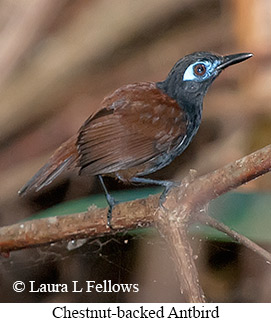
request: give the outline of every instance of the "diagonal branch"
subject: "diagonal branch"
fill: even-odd
[[[227,235],[243,245],[250,249],[254,252],[263,257],[269,263],[271,263],[271,254],[261,247],[249,239],[233,230],[229,228],[229,227],[213,218],[206,214],[201,214],[198,218],[199,222],[200,222],[205,225],[207,225],[220,231],[227,234]]]

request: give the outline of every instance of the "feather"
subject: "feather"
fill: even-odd
[[[18,193],[20,195],[26,195],[29,191],[33,190],[38,191],[49,184],[64,171],[72,168],[76,167],[78,158],[78,152],[76,148],[76,137],[78,136],[74,136],[61,145],[50,158],[46,164],[21,188]]]

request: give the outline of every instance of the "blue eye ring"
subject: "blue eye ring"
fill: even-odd
[[[204,76],[204,75],[206,72],[206,68],[205,64],[201,63],[196,64],[193,68],[193,71],[194,75],[199,76]]]
[[[203,61],[198,61],[194,63],[189,65],[186,69],[183,75],[183,81],[187,81],[202,82],[209,78],[213,73],[216,73],[215,69],[218,65],[220,62],[217,60],[213,62],[205,60],[201,60]]]

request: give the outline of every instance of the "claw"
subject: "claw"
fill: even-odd
[[[180,182],[165,181],[164,183],[164,187],[165,187],[161,195],[160,194],[159,203],[159,207],[162,207],[165,211],[166,209],[163,204],[166,200],[167,195],[172,188],[175,187],[179,186],[180,184]]]
[[[159,199],[159,207],[166,209],[163,205],[164,201],[165,202],[168,192],[174,187],[176,187],[180,185],[180,182],[167,181],[163,180],[156,180],[143,178],[137,177],[133,177],[130,181],[135,183],[150,184],[159,185],[164,186],[164,190],[161,195]]]
[[[107,202],[109,206],[107,214],[107,224],[110,229],[113,229],[112,224],[111,226],[112,214],[114,206],[120,203],[120,202],[115,200],[110,194],[106,194],[106,196]]]

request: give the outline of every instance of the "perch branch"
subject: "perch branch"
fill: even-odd
[[[0,228],[0,252],[7,252],[20,249],[38,246],[62,240],[80,239],[87,237],[97,237],[112,233],[107,224],[107,210],[98,208],[91,206],[89,210],[85,212],[61,216],[45,218],[18,223]],[[153,215],[158,203],[158,196],[151,196],[146,199],[133,201],[119,204],[114,209],[112,224],[113,228],[117,231],[131,229],[137,227],[144,227],[153,222]]]
[[[225,232],[264,257],[270,262],[270,254],[266,252],[261,252],[258,246],[255,250],[255,245],[246,238],[221,224],[219,226],[208,218],[199,215],[199,211],[211,200],[271,170],[271,144],[247,156],[208,174],[189,181],[185,179],[180,186],[172,190],[168,195],[164,205],[166,209],[158,208],[158,196],[154,195],[142,200],[137,200],[117,205],[114,211],[112,225],[116,231],[125,230],[154,223],[169,245],[174,259],[181,286],[188,292],[189,300],[193,302],[203,302],[205,299],[199,283],[198,275],[192,254],[192,250],[186,235],[187,225],[191,222],[200,220]],[[93,207],[87,212],[64,216],[35,220],[0,228],[0,251],[4,253],[13,250],[36,246],[65,239],[74,239],[89,236],[95,237],[112,233],[106,225],[106,210]]]

